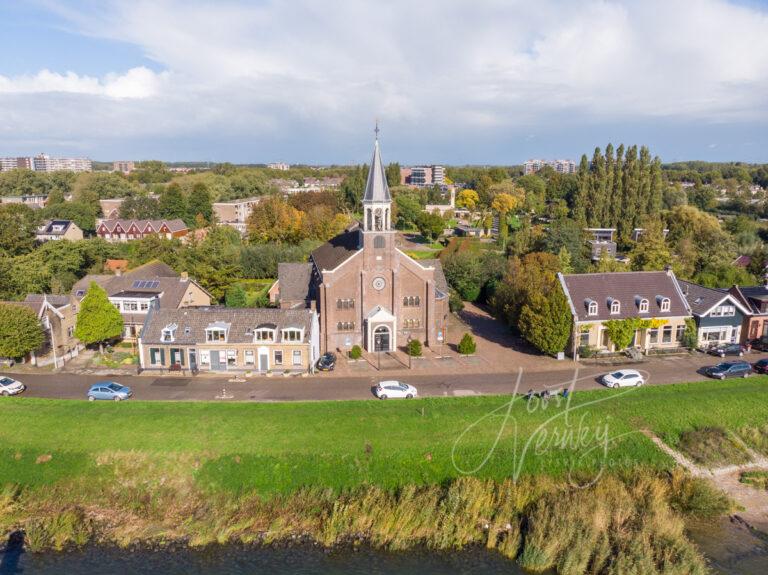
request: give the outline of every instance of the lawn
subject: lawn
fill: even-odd
[[[509,397],[434,398],[409,401],[374,402],[370,401],[274,403],[153,402],[95,403],[11,397],[0,401],[0,476],[32,486],[95,473],[98,460],[116,452],[132,451],[155,459],[191,457],[198,462],[194,471],[198,484],[205,489],[286,493],[305,485],[340,489],[365,484],[393,487],[442,483],[466,473],[483,478],[500,479],[518,474],[562,477],[571,472],[588,475],[608,466],[614,469],[628,469],[640,465],[656,468],[670,467],[671,461],[637,430],[648,427],[674,446],[684,431],[717,425],[732,430],[757,427],[768,419],[768,404],[765,400],[767,377],[757,377],[747,380],[656,386],[620,392],[605,389],[574,394],[569,410],[553,401],[530,411],[521,399],[513,403],[506,418]]]

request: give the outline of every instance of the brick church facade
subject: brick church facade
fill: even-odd
[[[310,262],[305,264],[281,264],[278,271],[278,299],[282,308],[312,307],[319,312],[321,351],[345,351],[357,344],[369,352],[390,351],[406,346],[409,339],[417,339],[428,346],[435,346],[444,339],[448,312],[448,287],[439,260],[414,260],[397,247],[397,234],[392,223],[392,199],[388,186],[377,138],[363,200],[363,221],[352,226],[312,252]]]

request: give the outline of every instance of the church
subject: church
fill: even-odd
[[[363,219],[311,252],[309,263],[279,264],[277,288],[280,307],[286,309],[308,307],[317,310],[320,320],[321,352],[345,351],[357,344],[369,352],[388,352],[407,345],[409,340],[418,339],[425,345],[433,347],[441,343],[445,336],[448,317],[448,286],[439,260],[414,260],[398,247],[398,234],[393,225],[392,200],[381,158],[377,130],[372,159],[362,203]]]

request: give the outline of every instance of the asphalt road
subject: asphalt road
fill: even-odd
[[[530,388],[538,391],[546,389],[559,390],[577,378],[575,390],[599,388],[598,378],[609,368],[597,366],[583,366],[577,369],[573,363],[564,363],[562,369],[550,371],[533,371],[521,373],[519,385],[517,373],[476,374],[457,373],[436,375],[420,372],[398,377],[389,376],[384,372],[356,377],[336,377],[332,372],[310,377],[272,378],[261,377],[242,382],[230,382],[227,377],[212,377],[205,375],[193,377],[161,376],[120,376],[111,378],[134,389],[134,399],[153,400],[197,401],[202,400],[277,401],[373,399],[372,388],[380,379],[397,378],[417,386],[420,397],[465,396],[491,394],[526,393]],[[28,388],[23,395],[35,397],[84,400],[89,386],[110,377],[69,374],[15,374],[3,373],[24,382]],[[644,374],[651,385],[701,380],[705,378],[697,372],[702,366],[716,364],[720,359],[711,356],[697,355],[690,357],[673,357],[651,360],[636,366]],[[751,354],[746,360],[755,361],[766,354]]]

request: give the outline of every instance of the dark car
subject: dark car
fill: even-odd
[[[322,355],[318,361],[317,366],[318,370],[323,371],[331,371],[335,368],[336,358],[335,354],[329,352]]]
[[[723,344],[712,347],[708,351],[708,353],[721,357],[730,356],[736,356],[740,357],[744,355],[745,351],[746,351],[744,347],[739,344]]]
[[[749,342],[751,349],[759,351],[768,351],[768,337],[760,337],[762,338],[752,340]]]
[[[762,374],[768,374],[768,359],[762,359],[754,363],[752,367],[754,372]]]
[[[742,361],[735,361],[733,362],[725,362],[706,368],[705,372],[708,376],[719,379],[724,379],[728,377],[749,377],[752,372],[752,367],[749,363]]]

